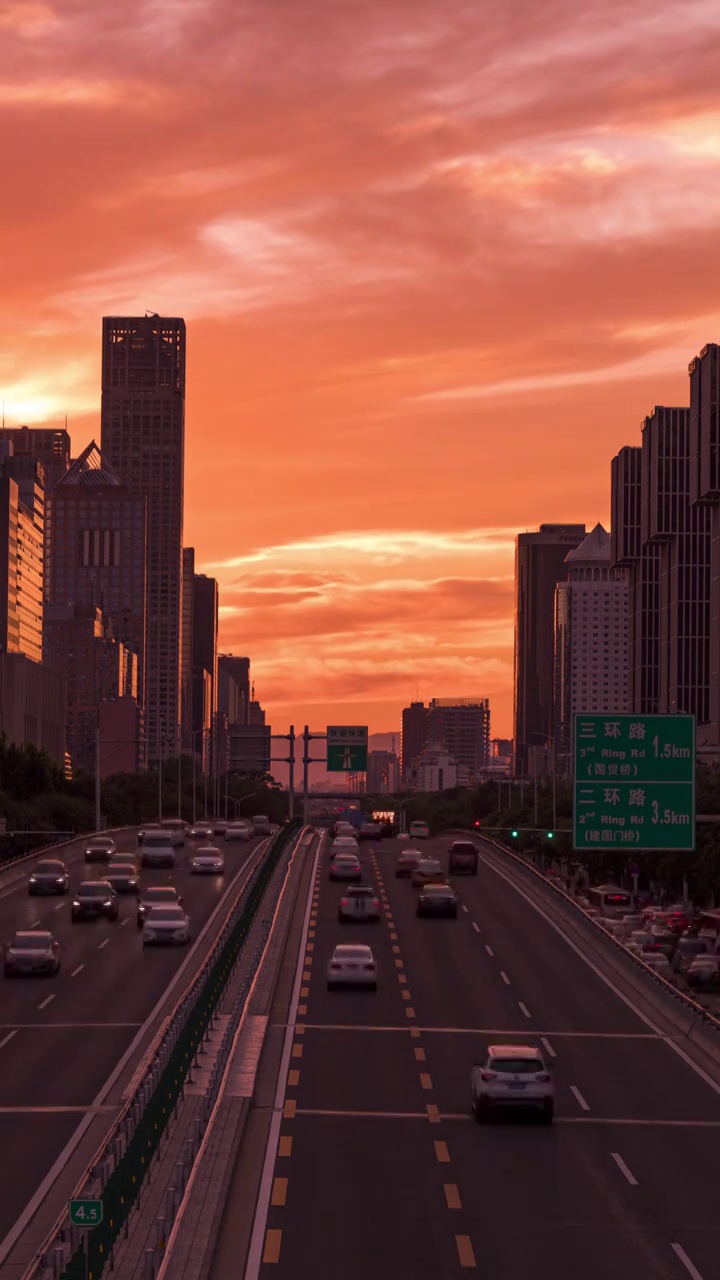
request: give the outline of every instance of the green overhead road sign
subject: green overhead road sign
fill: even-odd
[[[82,1228],[90,1228],[100,1225],[103,1220],[103,1201],[98,1199],[74,1199],[69,1201],[69,1218],[72,1225]]]
[[[695,846],[695,718],[688,715],[602,715],[577,713],[574,718],[573,843],[574,850],[611,846],[639,850],[693,850]]]
[[[368,744],[368,726],[327,726],[327,771],[332,772],[365,772],[367,768]]]

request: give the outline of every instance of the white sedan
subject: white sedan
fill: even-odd
[[[235,823],[233,822],[228,825],[225,832],[225,841],[238,840],[249,840],[251,836],[250,828],[248,824],[239,822]]]
[[[142,938],[143,946],[156,944],[181,945],[189,943],[190,939],[190,919],[180,905],[154,905],[147,911],[142,928]]]
[[[216,846],[203,846],[197,850],[191,861],[190,869],[192,874],[222,874],[224,870],[224,855]]]
[[[327,969],[327,990],[333,990],[340,986],[366,987],[373,990],[377,990],[377,966],[370,946],[357,944],[338,944],[335,948]]]

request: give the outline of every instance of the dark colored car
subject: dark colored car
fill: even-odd
[[[449,847],[448,860],[449,874],[460,874],[477,875],[478,863],[478,850],[470,841],[453,841]]]
[[[118,917],[118,904],[117,895],[111,884],[107,880],[101,881],[84,881],[79,887],[72,902],[71,915],[73,920],[95,919],[103,917],[115,921]]]
[[[422,858],[422,854],[418,851],[412,850],[408,850],[400,853],[396,861],[395,872],[396,877],[403,878],[410,878],[413,872]]]
[[[152,907],[161,906],[170,906],[183,905],[183,899],[174,886],[149,886],[143,889],[137,907],[137,927],[142,927],[147,914]]]
[[[642,943],[642,952],[663,952],[671,961],[679,941],[679,939],[677,935],[664,928],[655,928],[648,933],[647,940]]]
[[[64,863],[58,859],[43,859],[37,863],[28,881],[28,892],[30,896],[45,894],[50,895],[63,895],[69,891],[69,875]]]
[[[434,917],[457,918],[458,910],[458,899],[451,887],[447,885],[430,883],[424,886],[418,896],[416,911],[417,917]]]
[[[4,956],[4,973],[6,977],[22,974],[56,974],[60,968],[60,948],[50,931],[18,931],[7,945]]]
[[[137,894],[139,890],[139,882],[136,866],[128,862],[111,863],[107,869],[105,878],[117,894]]]

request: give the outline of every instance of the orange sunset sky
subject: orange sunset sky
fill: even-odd
[[[707,341],[719,340],[720,6],[717,1],[509,0],[123,0],[123,4],[8,0],[0,4],[3,306],[0,315],[0,379],[7,424],[69,424],[75,454],[98,431],[101,315],[156,311],[187,320],[186,542],[221,585],[221,647],[251,656],[257,691],[277,731],[289,723],[368,722],[372,731],[397,729],[401,707],[412,697],[489,695],[495,735],[511,733],[514,535],[543,521],[609,521],[609,458],[625,443],[639,443],[639,420],[657,404],[687,403],[687,362]]]

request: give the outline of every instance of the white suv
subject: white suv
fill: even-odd
[[[537,1109],[546,1123],[552,1123],[554,1114],[554,1086],[551,1074],[538,1049],[519,1045],[490,1045],[484,1065],[473,1066],[471,1078],[471,1104],[474,1115],[479,1123],[485,1122],[496,1107],[507,1106]]]

